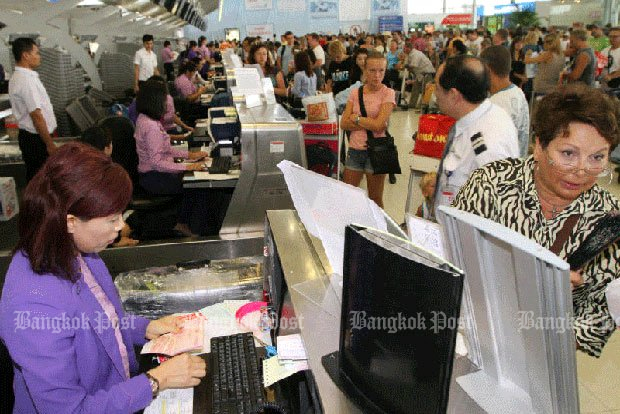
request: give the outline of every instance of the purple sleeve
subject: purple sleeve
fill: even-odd
[[[136,100],[134,99],[128,108],[128,117],[132,122],[135,126],[138,116],[136,105]]]
[[[144,345],[147,340],[145,336],[147,327],[150,322],[148,319],[138,316],[131,315],[132,319],[132,323],[130,332],[132,341],[135,345]]]
[[[19,265],[11,264],[7,277],[0,309],[0,332],[15,364],[20,367],[15,386],[16,397],[24,404],[31,400],[38,412],[59,413],[69,412],[98,413],[119,413],[133,412],[145,408],[152,400],[149,382],[144,375],[104,386],[113,373],[100,373],[95,377],[85,377],[94,381],[95,385],[82,383],[85,373],[79,371],[84,361],[76,361],[75,343],[77,334],[72,322],[69,329],[63,324],[47,329],[36,329],[32,326],[25,329],[16,329],[14,320],[16,312],[27,310],[28,314],[51,321],[68,320],[83,320],[85,312],[89,311],[66,283],[58,278],[34,273],[25,263]],[[93,392],[88,389],[99,384],[100,388]],[[93,358],[108,358],[104,356],[92,355]],[[20,282],[15,283],[16,272]],[[98,348],[92,347],[93,353]],[[80,332],[81,337],[87,334]]]
[[[175,127],[174,121],[175,115],[175,111],[174,102],[172,96],[168,95],[167,98],[167,102],[166,111],[161,121],[164,129],[167,131]]]
[[[152,121],[143,121],[139,117],[135,134],[137,151],[139,156],[139,172],[145,172],[153,170],[161,172],[179,172],[187,170],[183,163],[175,163],[172,157],[181,157],[185,158],[189,155],[187,151],[176,150],[171,148],[169,136],[162,131],[158,122]]]
[[[182,75],[177,78],[175,82],[175,86],[180,95],[186,97],[192,94],[196,91],[191,81],[184,75]]]
[[[162,59],[164,63],[169,63],[173,60],[173,56],[172,51],[168,48],[164,48],[162,51]]]

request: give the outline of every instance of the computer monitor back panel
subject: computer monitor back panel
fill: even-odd
[[[405,259],[395,245],[380,246],[381,241],[374,242],[359,234],[349,226],[346,230],[339,368],[345,389],[355,388],[354,392],[364,399],[358,402],[365,410],[389,413],[443,413],[447,408],[450,376],[454,357],[454,349],[463,277],[423,263],[426,259],[422,257],[416,262]]]
[[[442,206],[438,217],[443,226],[450,261],[466,272],[462,316],[470,359],[481,371],[456,379],[477,403],[493,401],[491,405],[481,407],[490,412],[507,413],[520,412],[570,414],[579,412],[578,391],[576,377],[575,339],[572,327],[572,302],[568,264],[533,241],[499,224],[472,214]]]

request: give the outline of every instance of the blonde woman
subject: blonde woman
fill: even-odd
[[[363,72],[365,80],[363,87],[363,101],[367,116],[362,116],[359,97],[359,89],[353,91],[350,95],[342,117],[341,128],[351,132],[344,173],[344,182],[357,187],[365,176],[367,181],[368,195],[378,206],[383,207],[383,195],[385,179],[387,174],[375,174],[368,155],[368,136],[367,131],[372,131],[374,137],[371,139],[381,139],[386,137],[387,127],[389,118],[395,106],[395,91],[382,83],[385,74],[387,63],[386,59],[382,54],[373,51],[368,53]]]
[[[561,47],[561,40],[559,36],[555,34],[550,34],[545,37],[543,45],[543,50],[538,56],[534,56],[530,53],[526,54],[525,59],[525,64],[538,64],[538,71],[533,83],[533,90],[535,94],[548,94],[557,86],[561,72],[564,66],[564,58]]]

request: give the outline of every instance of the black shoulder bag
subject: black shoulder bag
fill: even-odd
[[[394,142],[394,138],[391,136],[386,128],[386,137],[375,138],[372,131],[366,129],[367,137],[367,150],[374,174],[401,174],[401,168],[399,164],[397,148]],[[359,102],[361,115],[367,118],[367,114],[363,99],[363,86],[359,88]]]

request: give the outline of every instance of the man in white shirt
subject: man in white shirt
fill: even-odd
[[[608,62],[605,74],[603,80],[607,82],[607,85],[611,88],[616,88],[620,87],[620,27],[613,27],[609,33],[609,38],[611,45],[603,50],[602,54],[608,58]]]
[[[478,36],[478,32],[472,29],[466,30],[466,40],[464,43],[470,53],[474,56],[479,56],[481,49],[481,45],[483,38]]]
[[[142,39],[143,43],[143,47],[136,52],[134,58],[134,90],[138,93],[140,83],[144,82],[154,75],[160,75],[157,65],[157,57],[153,50],[154,41],[153,36],[149,34],[145,34]]]
[[[35,69],[40,66],[41,59],[38,47],[33,39],[27,38],[19,38],[13,41],[12,50],[15,60],[15,70],[9,82],[9,97],[13,113],[17,120],[19,128],[19,145],[26,168],[27,181],[29,181],[43,165],[49,154],[53,153],[57,149],[51,136],[57,127],[57,123],[49,97]]]
[[[519,152],[519,157],[527,157],[529,146],[529,131],[530,127],[529,106],[523,91],[510,81],[511,62],[511,58],[509,50],[502,46],[490,46],[482,52],[481,57],[489,70],[491,101],[505,110],[510,116],[518,132]]]
[[[439,67],[436,76],[436,87],[435,92],[438,105],[442,112],[458,120],[450,131],[439,168],[436,185],[435,198],[435,206],[451,204],[458,191],[465,183],[474,170],[492,161],[512,157],[518,157],[519,153],[516,128],[508,114],[501,108],[486,99],[489,83],[488,71],[480,59],[465,55],[461,55],[450,58]]]
[[[414,48],[410,42],[406,42],[404,48],[404,53],[406,54],[406,58],[404,64],[408,71],[413,74],[413,79],[406,81],[408,84],[412,84],[412,89],[409,98],[408,106],[411,108],[416,107],[419,97],[422,93],[423,81],[425,76],[430,77],[427,79],[432,81],[432,76],[435,72],[435,68],[429,58],[422,52]],[[396,69],[400,69],[400,65],[395,65]]]
[[[313,68],[317,77],[317,90],[323,89],[324,81],[324,77],[323,66],[325,63],[325,53],[322,47],[319,42],[319,35],[315,33],[310,33],[307,38],[308,46],[311,48],[316,60],[314,61]]]

